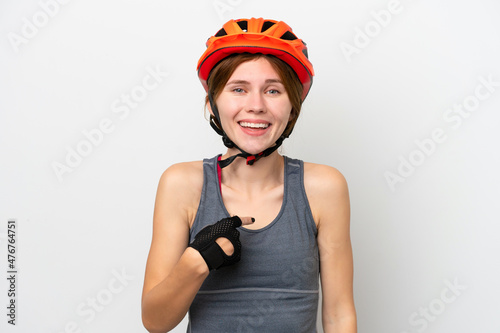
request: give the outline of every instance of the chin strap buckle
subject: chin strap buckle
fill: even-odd
[[[253,155],[249,156],[246,159],[246,164],[249,165],[254,165],[252,164],[256,161],[256,157]]]
[[[264,155],[264,152],[261,152],[261,153],[253,155],[247,156],[246,160],[247,160],[246,164],[248,165],[252,165],[259,159]]]

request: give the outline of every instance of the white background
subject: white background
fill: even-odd
[[[7,279],[0,278],[0,332],[145,332],[140,319],[140,298],[145,264],[150,242],[154,199],[158,180],[163,170],[173,163],[210,157],[225,149],[206,121],[203,108],[204,93],[194,69],[207,41],[229,18],[260,17],[284,20],[307,42],[317,76],[292,137],[286,143],[282,153],[304,160],[336,166],[349,181],[352,207],[352,237],[355,266],[355,294],[359,332],[391,333],[416,332],[500,332],[498,212],[499,189],[500,97],[500,4],[495,0],[260,1],[238,0],[202,1],[74,0],[54,7],[54,1],[1,1],[0,10],[0,263],[3,277],[7,275],[7,220],[17,219],[17,326],[7,325]],[[154,70],[162,73],[153,90],[141,88],[143,80]],[[134,93],[142,99],[128,114],[121,95]],[[108,122],[108,133],[95,136],[91,146],[83,131],[94,133],[102,121]],[[68,153],[79,148],[87,155],[67,166]],[[470,110],[459,115],[452,108],[465,102]],[[439,142],[430,143],[434,129],[440,130]],[[59,177],[53,165],[66,165]],[[174,332],[185,332],[185,321]],[[488,89],[479,78],[492,81]],[[392,184],[386,179],[389,172],[396,181]],[[421,149],[414,141],[427,143]]]

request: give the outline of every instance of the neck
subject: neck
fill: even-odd
[[[276,151],[269,156],[261,158],[252,165],[247,165],[245,158],[237,158],[228,166],[222,169],[222,184],[236,190],[247,191],[262,190],[274,187],[283,183],[284,171],[284,158]],[[221,158],[224,159],[239,153],[239,151],[235,149],[229,149]]]

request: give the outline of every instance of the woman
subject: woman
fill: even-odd
[[[154,213],[152,244],[147,262],[142,301],[143,324],[151,332],[167,332],[177,325],[189,310],[189,332],[315,332],[320,274],[322,291],[322,324],[325,332],[348,333],[356,332],[356,317],[352,289],[353,267],[349,228],[349,202],[347,184],[341,173],[332,167],[304,162],[280,155],[277,149],[291,132],[312,82],[313,68],[307,57],[307,47],[284,22],[260,19],[228,21],[219,32],[207,41],[207,49],[198,62],[199,77],[207,92],[206,104],[211,114],[210,124],[222,137],[228,151],[223,155],[201,161],[177,164],[168,168],[160,179]]]

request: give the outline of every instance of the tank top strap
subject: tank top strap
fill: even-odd
[[[219,179],[217,167],[217,160],[220,155],[210,158],[203,159],[203,182],[202,191],[196,216],[190,231],[190,241],[194,240],[194,236],[205,226],[216,222],[224,218],[229,217],[222,201],[221,190],[219,184]]]
[[[303,161],[297,159],[293,159],[286,156],[284,156],[285,162],[285,184],[287,184],[288,193],[292,192],[296,195],[304,196],[306,194],[303,190]]]
[[[296,216],[302,223],[300,224],[300,228],[307,229],[307,232],[316,236],[317,232],[316,224],[314,220],[305,189],[304,184],[304,163],[302,160],[290,158],[285,155],[285,178],[286,176],[285,185],[286,183],[285,193],[287,204],[295,208],[291,211],[300,212],[300,216]]]

